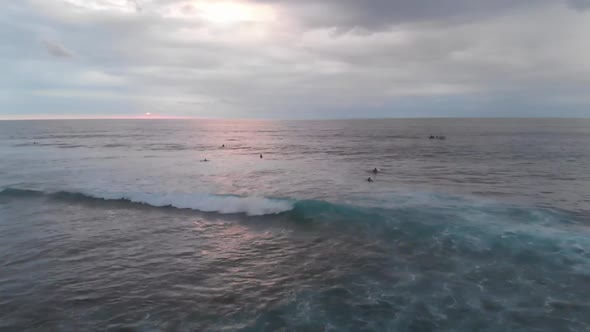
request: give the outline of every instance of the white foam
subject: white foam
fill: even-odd
[[[206,212],[216,212],[224,214],[243,213],[249,216],[257,216],[282,213],[293,209],[293,203],[285,200],[279,200],[260,197],[248,197],[200,194],[166,193],[113,192],[82,192],[82,194],[95,198],[109,200],[120,200],[124,199],[136,203],[145,204],[156,207],[163,207],[170,206],[183,209],[191,209]]]

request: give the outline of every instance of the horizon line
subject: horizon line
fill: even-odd
[[[0,118],[0,121],[62,121],[107,120],[143,120],[147,121],[152,120],[227,120],[254,121],[325,121],[348,120],[373,120],[396,119],[590,119],[590,116],[475,116],[471,117],[467,116],[439,116],[425,117],[421,116],[413,117],[359,117],[331,118],[237,118],[195,117],[183,117],[179,116],[161,117],[130,116],[116,117],[59,117],[37,118],[26,117],[24,118]]]

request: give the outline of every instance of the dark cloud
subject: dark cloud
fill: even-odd
[[[254,1],[269,4],[279,4],[285,7],[291,15],[295,15],[308,24],[319,26],[350,28],[358,27],[371,29],[384,28],[394,25],[400,24],[430,22],[438,22],[449,20],[470,21],[487,18],[496,15],[536,7],[548,3],[556,2],[553,0],[448,0],[348,0],[252,0]],[[586,0],[570,0],[576,2],[582,2]]]
[[[590,0],[569,0],[569,3],[571,7],[577,10],[586,10],[590,9]]]
[[[45,47],[46,51],[51,55],[55,57],[62,58],[68,58],[73,57],[73,54],[66,49],[65,47],[58,43],[53,41],[47,40],[43,40],[42,42]]]

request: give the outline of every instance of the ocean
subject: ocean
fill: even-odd
[[[572,119],[392,119],[384,120],[294,121],[206,120],[102,120],[0,121],[0,331],[590,331],[590,120]]]

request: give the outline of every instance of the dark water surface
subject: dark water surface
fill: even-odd
[[[46,121],[0,122],[0,331],[513,331],[590,331],[590,120],[517,120],[426,119],[414,120],[296,121]],[[447,140],[429,140],[430,135],[445,135]],[[375,166],[383,171],[375,176],[371,171]]]

